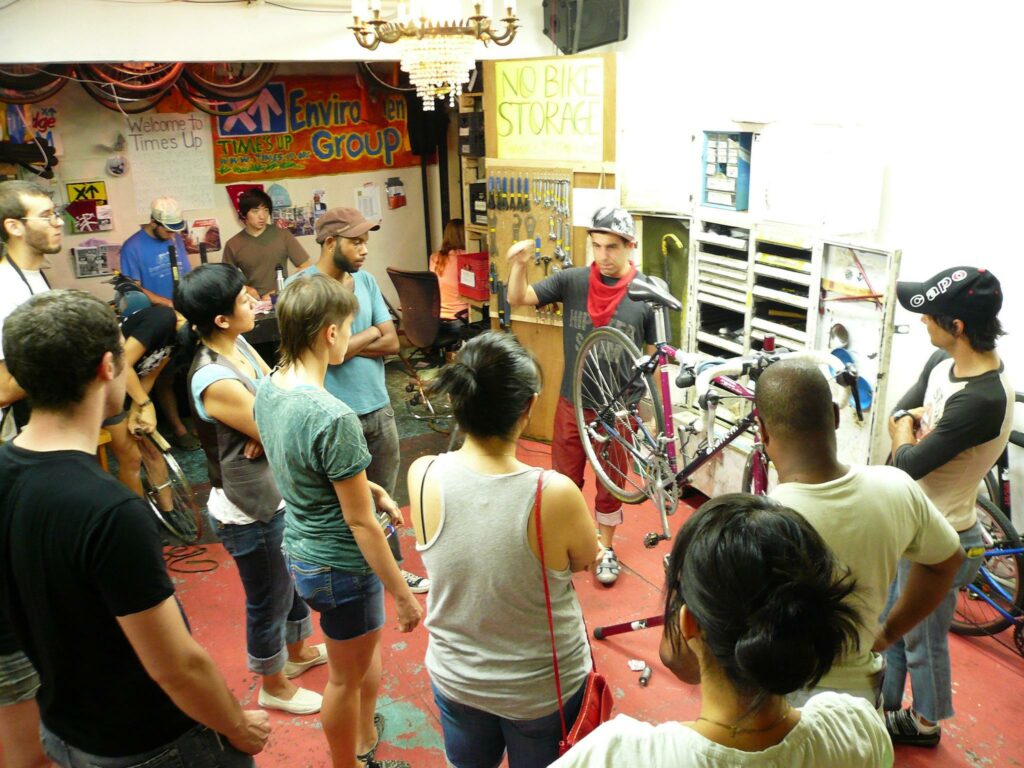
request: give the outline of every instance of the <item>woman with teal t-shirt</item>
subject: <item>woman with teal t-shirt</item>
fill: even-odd
[[[423,614],[390,552],[374,506],[388,514],[395,525],[403,523],[399,508],[383,489],[365,479],[370,459],[357,415],[322,387],[328,365],[342,363],[358,305],[354,295],[328,276],[316,275],[289,283],[278,300],[276,311],[281,340],[279,369],[258,384],[254,415],[275,479],[287,505],[284,546],[299,594],[319,615],[327,646],[329,679],[323,695],[321,718],[335,768],[407,766],[399,761],[376,761],[373,756],[380,736],[373,714],[381,675],[380,637],[384,619],[383,589],[395,598],[401,632],[413,630]]]

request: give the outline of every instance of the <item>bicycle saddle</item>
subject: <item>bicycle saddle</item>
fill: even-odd
[[[662,279],[654,276],[638,276],[631,283],[627,292],[630,299],[640,302],[652,302],[672,310],[680,310],[682,306],[681,302],[670,294],[667,283]]]

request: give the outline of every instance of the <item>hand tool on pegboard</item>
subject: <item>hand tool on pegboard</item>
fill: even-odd
[[[495,192],[496,180],[494,176],[488,176],[488,183],[487,210],[495,210],[497,206],[497,197]]]
[[[508,210],[508,177],[501,177],[501,187],[498,199],[498,210]]]

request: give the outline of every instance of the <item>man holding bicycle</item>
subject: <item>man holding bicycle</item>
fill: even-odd
[[[564,365],[559,401],[556,409],[551,452],[553,469],[567,476],[582,488],[586,458],[576,422],[572,400],[573,374],[577,353],[587,334],[595,327],[609,325],[621,329],[638,347],[656,342],[655,313],[646,303],[632,301],[626,293],[629,286],[639,272],[630,258],[636,245],[635,227],[631,214],[620,208],[602,207],[594,213],[589,231],[594,261],[589,267],[575,267],[557,271],[532,286],[527,283],[526,267],[533,257],[534,240],[519,241],[509,249],[508,299],[511,305],[540,306],[555,302],[563,302],[563,335]],[[622,504],[598,481],[595,507],[600,539],[605,551],[595,571],[598,582],[606,586],[612,586],[620,575],[621,565],[613,549],[615,529],[623,522]]]
[[[968,557],[953,582],[953,588],[935,611],[888,650],[884,692],[887,726],[894,742],[934,747],[940,739],[939,721],[953,716],[947,634],[951,624],[959,587],[971,582],[981,564],[984,544],[975,506],[978,485],[1005,448],[1012,428],[1014,391],[995,350],[996,340],[1003,332],[997,316],[1003,299],[999,280],[985,269],[958,267],[942,271],[923,283],[899,282],[896,291],[902,307],[921,315],[933,346],[937,347],[914,386],[901,398],[889,422],[893,464],[912,476],[959,534],[960,542]],[[902,562],[890,596],[891,603],[908,588],[906,564]],[[902,709],[905,680],[909,670],[913,695],[913,708]]]

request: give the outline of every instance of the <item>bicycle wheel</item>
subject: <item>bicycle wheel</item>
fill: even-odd
[[[142,460],[140,474],[146,499],[160,523],[175,537],[188,544],[195,542],[201,534],[201,518],[191,487],[169,449],[169,445],[160,434],[155,432],[146,436],[141,446]]]
[[[573,383],[573,396],[576,421],[586,455],[600,482],[618,499],[627,503],[637,503],[652,496],[652,483],[657,482],[658,473],[656,463],[661,453],[665,429],[661,398],[651,376],[635,367],[635,363],[641,356],[639,350],[621,330],[603,326],[586,335],[577,357]]]
[[[972,588],[1012,615],[1020,616],[1024,603],[1024,584],[1021,579],[1024,572],[1024,558],[1016,554],[995,554],[985,557],[982,569],[972,583]],[[1013,624],[985,600],[963,586],[959,591],[951,628],[952,632],[959,635],[974,636],[997,634]],[[1000,510],[986,499],[979,497],[976,502],[979,521],[982,525],[986,550],[1021,547],[1021,541],[1016,531]],[[1011,597],[1010,601],[994,587],[993,583]]]
[[[755,464],[760,464],[762,475],[767,482],[769,461],[767,456],[762,447],[757,447],[748,454],[743,471],[741,483],[741,490],[745,493],[755,493],[753,486]],[[762,494],[767,494],[768,490],[766,486],[762,491]]]
[[[992,468],[978,484],[978,494],[998,507],[1002,510],[1001,497],[1001,488],[998,480],[996,468]]]

